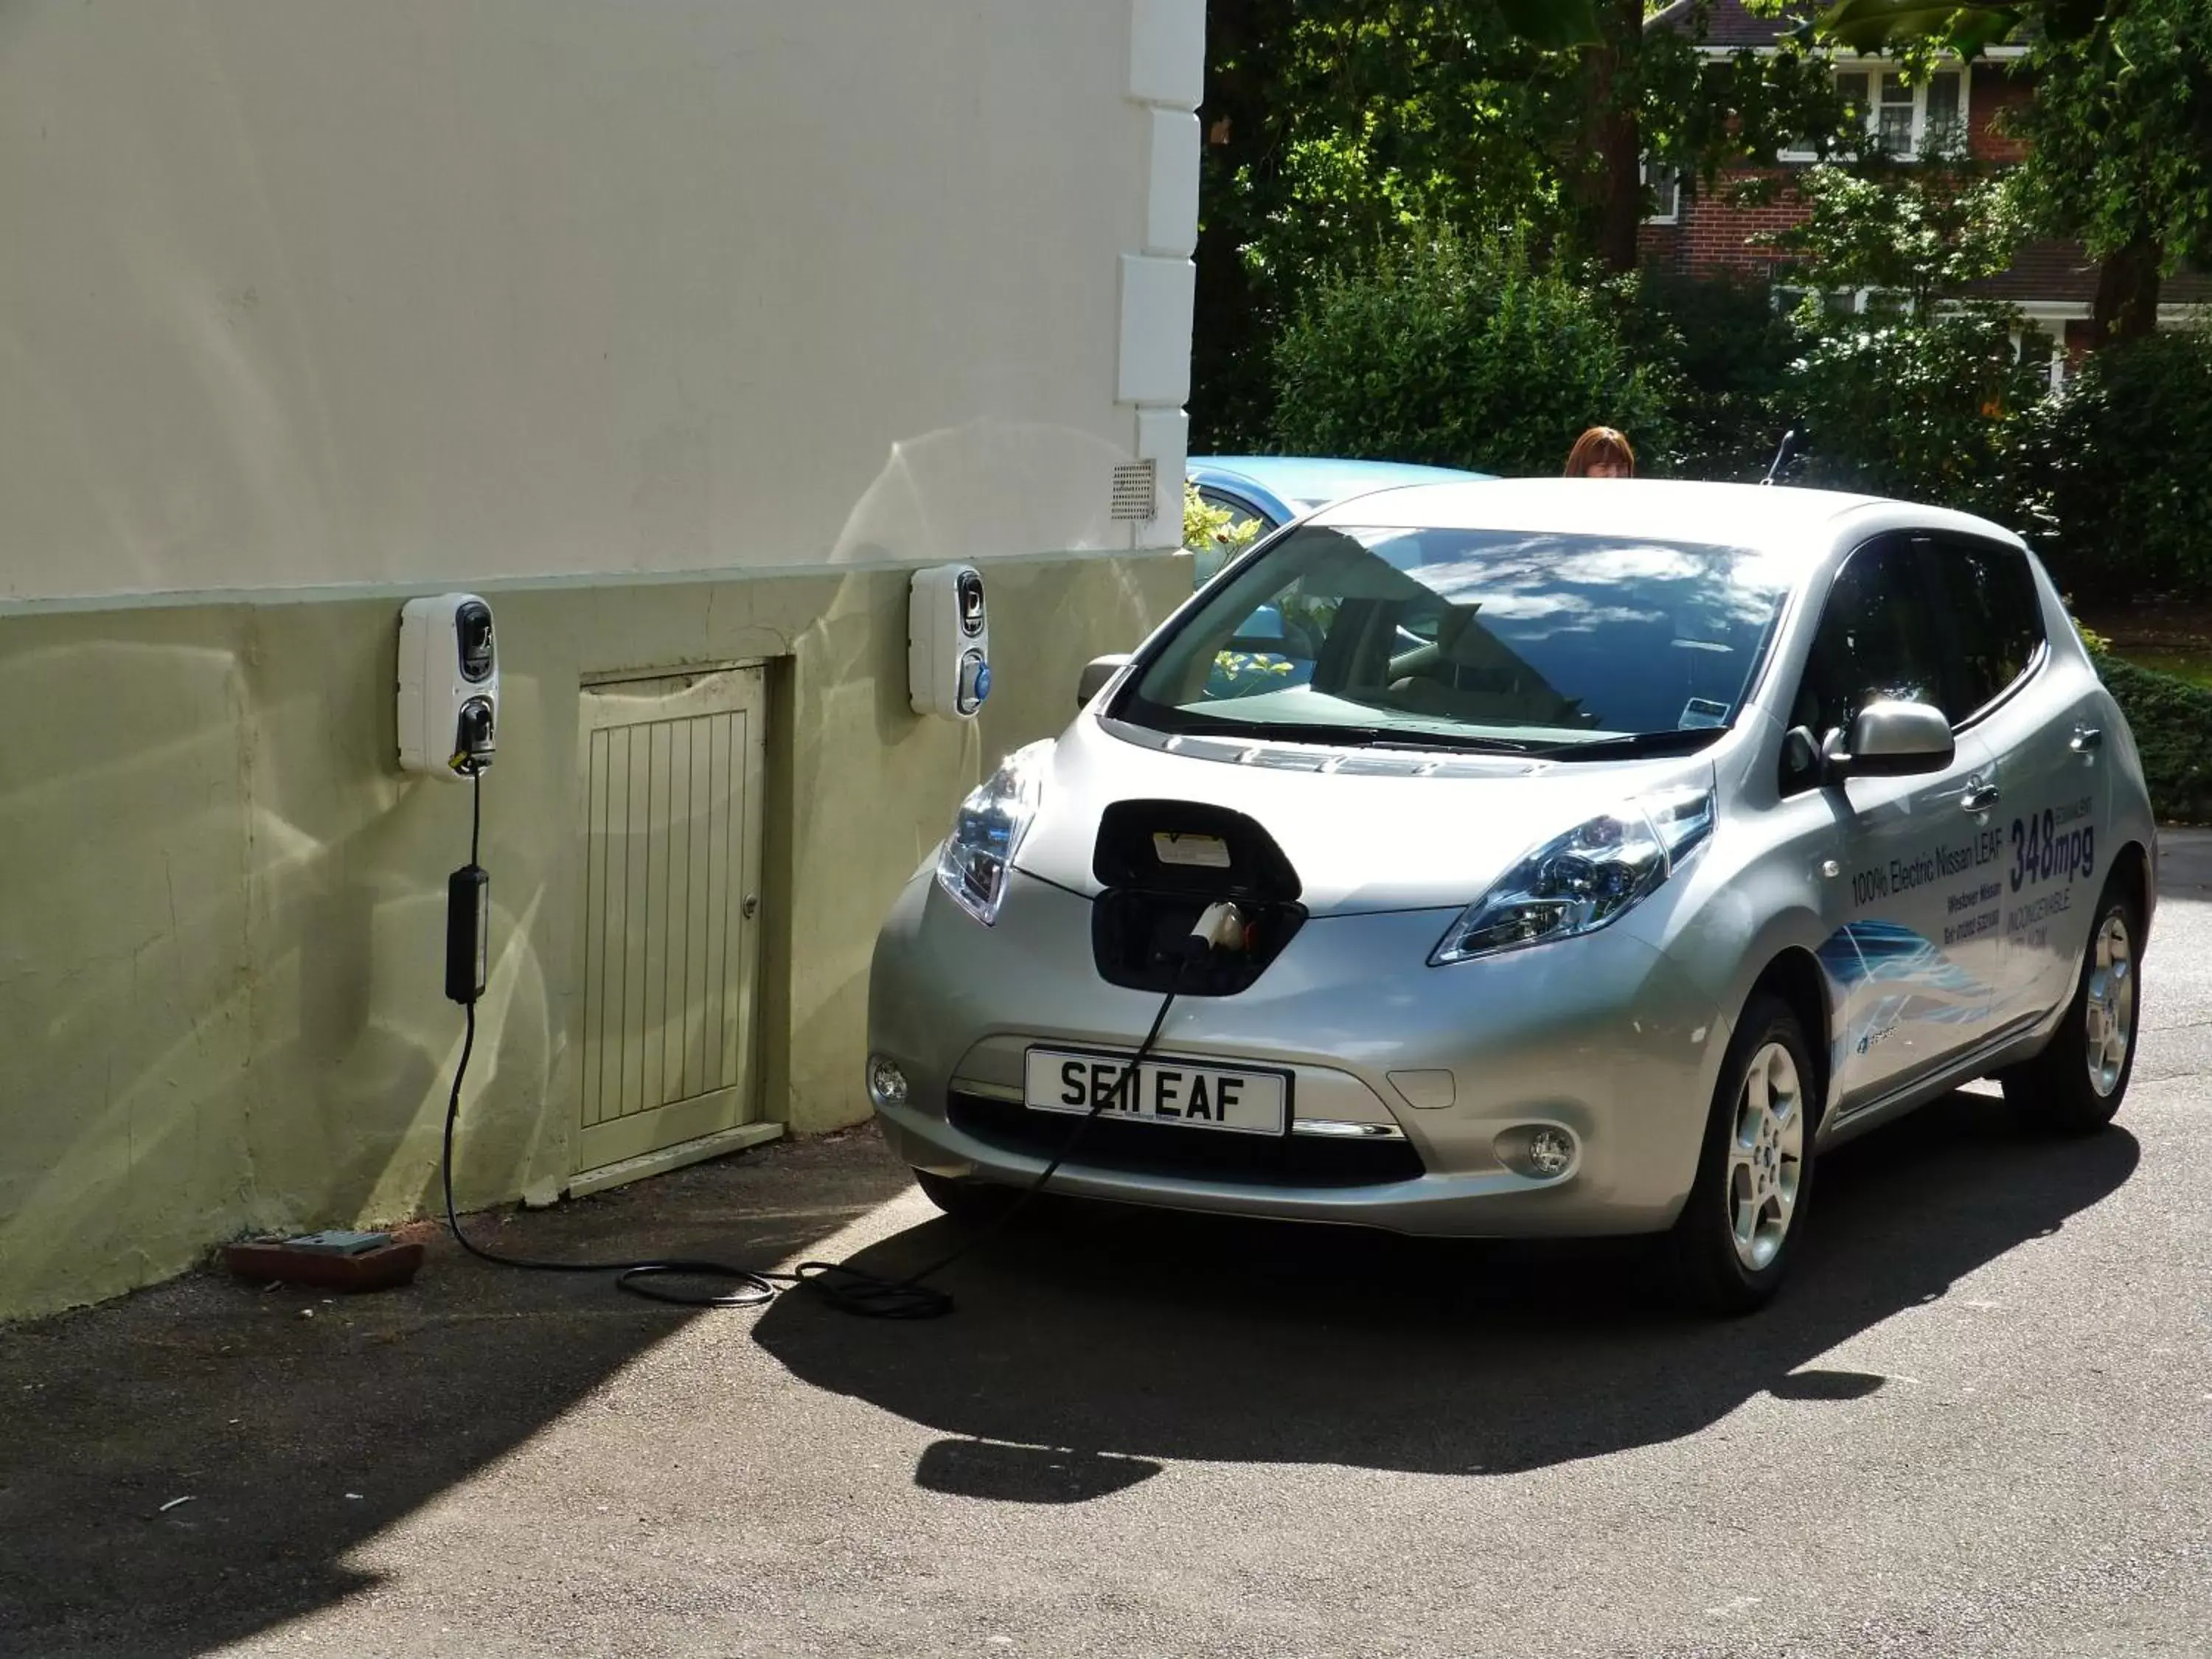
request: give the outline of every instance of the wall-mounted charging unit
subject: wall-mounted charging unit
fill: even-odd
[[[982,576],[972,565],[951,565],[918,571],[912,579],[909,600],[908,667],[911,705],[917,713],[961,720],[973,719],[988,695],[991,683],[987,613]]]
[[[500,674],[492,612],[486,602],[471,594],[454,593],[409,600],[402,609],[398,662],[398,741],[399,765],[404,771],[450,779],[469,778],[490,765],[495,753]]]
[[[692,1306],[760,1306],[797,1284],[846,1312],[885,1319],[930,1318],[952,1310],[951,1296],[926,1283],[990,1235],[978,1235],[919,1271],[892,1279],[847,1262],[805,1261],[788,1273],[702,1259],[556,1261],[507,1255],[473,1241],[462,1226],[454,1195],[454,1151],[465,1081],[477,1042],[477,1006],[487,990],[491,917],[489,875],[481,862],[484,772],[495,755],[499,674],[491,610],[480,598],[459,592],[409,601],[403,609],[398,656],[398,748],[404,769],[471,783],[470,859],[448,876],[445,994],[464,1009],[464,1036],[447,1096],[440,1170],[447,1224],[459,1247],[489,1263],[560,1273],[613,1273],[619,1288],[653,1299]],[[1144,818],[1113,838],[1102,834],[1097,861],[1102,874],[1131,860],[1140,841],[1170,865],[1207,866],[1204,882],[1154,883],[1174,891],[1131,895],[1132,908],[1100,946],[1101,960],[1127,958],[1117,985],[1149,986],[1163,964],[1171,970],[1151,1025],[1114,1090],[1097,1100],[1001,1218],[1000,1226],[1048,1184],[1091,1122],[1126,1096],[1155,1051],[1176,997],[1188,981],[1224,995],[1254,979],[1302,920],[1296,878],[1263,830],[1235,815],[1174,803],[1136,803]],[[990,690],[983,580],[971,566],[957,565],[917,572],[910,591],[909,668],[912,704],[918,712],[973,720]],[[1147,949],[1176,930],[1165,954]]]

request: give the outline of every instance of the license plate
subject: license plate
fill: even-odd
[[[1025,1055],[1025,1104],[1031,1109],[1083,1115],[1104,1101],[1100,1117],[1263,1135],[1283,1135],[1287,1130],[1290,1088],[1286,1073],[1224,1067],[1170,1059],[1146,1061],[1135,1083],[1121,1090],[1127,1057],[1034,1048]]]

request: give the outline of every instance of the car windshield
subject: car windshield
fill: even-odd
[[[1304,526],[1219,581],[1152,655],[1115,711],[1124,720],[1174,732],[1212,732],[1293,740],[1597,754],[1640,746],[1661,751],[1700,747],[1732,723],[1771,638],[1790,580],[1767,556],[1725,546],[1600,536],[1479,530]]]

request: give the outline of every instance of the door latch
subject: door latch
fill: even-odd
[[[2087,756],[2100,749],[2103,743],[2103,733],[2100,728],[2077,722],[2074,729],[2069,745],[2075,753]]]
[[[1968,814],[1978,817],[1986,813],[1996,806],[2001,799],[2001,793],[1996,787],[1977,776],[1969,779],[1960,799],[1961,809]]]

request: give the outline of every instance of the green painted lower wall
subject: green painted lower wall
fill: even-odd
[[[0,1317],[82,1304],[173,1274],[246,1230],[394,1221],[433,1206],[444,1098],[460,1042],[459,1012],[441,996],[445,875],[467,854],[467,789],[399,775],[392,763],[396,600],[338,600],[18,615],[0,623]],[[988,571],[995,686],[982,719],[968,727],[915,717],[905,702],[906,575],[894,572],[499,591],[503,690],[500,757],[485,781],[485,854],[495,898],[494,970],[470,1078],[460,1195],[477,1205],[554,1188],[574,1170],[580,850],[579,686],[606,674],[770,659],[772,703],[763,903],[763,1056],[766,1111],[802,1133],[858,1122],[867,965],[878,918],[943,830],[958,798],[1008,749],[1064,725],[1081,662],[1131,644],[1190,589],[1188,561],[1163,556],[1001,563]]]

